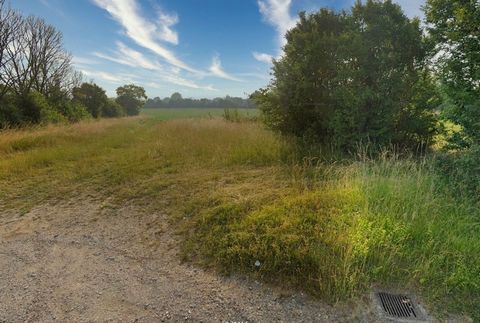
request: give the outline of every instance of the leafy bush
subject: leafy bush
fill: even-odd
[[[23,97],[18,98],[17,104],[19,108],[22,113],[24,122],[29,123],[47,123],[51,122],[53,123],[64,122],[65,118],[55,107],[51,106],[47,100],[43,95],[35,91],[33,91]]]
[[[108,99],[106,103],[103,105],[102,110],[102,116],[105,117],[120,117],[125,115],[125,112],[122,106],[112,99]]]
[[[433,81],[423,69],[425,51],[418,19],[411,20],[404,15],[400,7],[390,1],[368,1],[364,4],[357,2],[351,13],[339,12],[323,9],[311,15],[301,14],[299,24],[287,33],[287,43],[282,57],[274,62],[273,72],[274,80],[268,88],[256,92],[253,97],[261,110],[268,125],[284,134],[305,138],[315,143],[332,144],[349,151],[360,142],[369,142],[379,146],[394,145],[413,148],[431,139],[434,133],[434,115],[432,111],[438,104]]]
[[[479,84],[480,70],[480,43],[477,36],[480,16],[480,2],[473,0],[427,0],[425,6],[425,13],[428,38],[431,48],[431,55],[445,94],[447,96],[445,116],[454,123],[462,126],[461,134],[453,138],[451,143],[459,148],[467,148],[471,145],[480,145],[480,88]]]
[[[90,118],[93,116],[87,111],[86,107],[77,102],[73,101],[67,101],[62,104],[60,108],[62,112],[63,115],[71,122],[77,122],[81,120]]]
[[[24,117],[21,112],[12,101],[8,98],[4,97],[0,102],[0,128],[6,128],[19,125],[23,123],[23,119]]]
[[[89,113],[95,118],[101,117],[103,106],[107,103],[108,99],[104,89],[94,83],[84,83],[79,87],[73,88],[73,100],[85,106]]]
[[[449,148],[460,149],[467,149],[472,145],[480,145],[480,99],[474,95],[460,90],[452,92],[445,88],[442,116],[445,120],[461,126],[462,129],[449,138]]]

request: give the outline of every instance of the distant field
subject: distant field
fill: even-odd
[[[151,108],[149,109],[143,109],[141,114],[158,119],[165,120],[179,119],[188,118],[202,118],[209,117],[220,116],[224,115],[225,109],[221,108],[154,108],[156,109]],[[256,109],[228,109],[231,110],[236,110],[242,115],[248,117],[253,116],[257,116],[260,112]]]

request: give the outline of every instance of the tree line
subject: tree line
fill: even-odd
[[[46,23],[43,19],[32,16],[25,17],[10,7],[5,0],[0,0],[0,128],[50,122],[76,121],[91,117],[114,117],[126,115],[137,115],[146,98],[143,88],[133,85],[127,85],[117,88],[117,99],[109,99],[102,88],[92,83],[82,83],[82,74],[74,70],[71,54],[66,51],[63,45],[63,34],[54,27]]]
[[[240,97],[232,97],[227,95],[223,98],[219,97],[213,99],[201,98],[203,99],[184,98],[180,93],[176,92],[169,97],[166,97],[162,99],[158,97],[152,99],[148,99],[145,104],[145,108],[255,108],[256,106],[253,100],[249,98],[245,99]]]

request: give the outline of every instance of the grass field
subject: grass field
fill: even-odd
[[[24,130],[10,130],[0,133],[0,209],[26,212],[35,205],[48,201],[52,203],[85,195],[110,198],[112,208],[125,203],[135,203],[147,209],[167,211],[183,239],[183,255],[185,259],[227,273],[245,273],[276,284],[300,288],[331,302],[359,295],[373,286],[398,287],[420,294],[440,315],[446,312],[465,313],[480,321],[480,208],[474,202],[455,198],[438,180],[429,160],[401,159],[387,153],[375,160],[364,158],[349,161],[327,162],[322,159],[303,156],[294,144],[275,135],[256,122],[229,122],[219,117],[224,111],[210,111],[206,118],[184,119],[178,117],[198,117],[197,110],[167,110],[144,111],[144,117],[94,121]]]
[[[183,118],[197,118],[214,117],[223,116],[225,112],[225,109],[219,108],[158,108],[154,109],[142,109],[142,115],[154,118],[163,120],[167,120]],[[228,109],[234,111],[238,111],[242,115],[249,117],[253,117],[257,116],[259,112],[255,109]]]

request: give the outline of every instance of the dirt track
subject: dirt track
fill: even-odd
[[[0,322],[50,321],[75,322],[157,322],[161,321],[228,322],[321,322],[358,321],[371,322],[375,319],[368,310],[360,310],[362,303],[350,310],[344,305],[333,308],[300,294],[287,294],[250,280],[237,278],[224,278],[180,262],[178,255],[178,244],[168,225],[164,214],[145,214],[132,206],[117,210],[106,207],[104,202],[83,199],[59,205],[43,205],[22,216],[12,213],[0,215]]]

